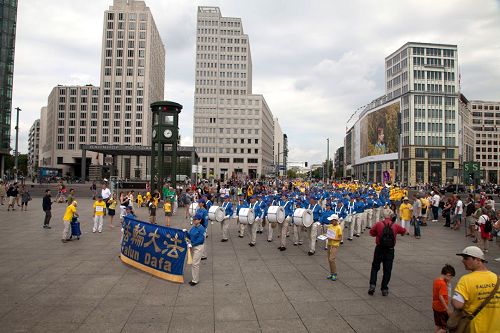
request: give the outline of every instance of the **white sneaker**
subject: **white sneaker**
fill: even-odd
[[[92,229],[94,230],[91,232],[95,233],[96,231],[96,229]]]

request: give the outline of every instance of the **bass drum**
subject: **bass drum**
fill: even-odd
[[[251,208],[241,208],[238,215],[239,219],[239,223],[243,224],[247,224],[251,225],[254,223],[255,219],[255,214],[253,209]]]
[[[311,210],[303,208],[299,208],[294,211],[293,218],[293,220],[294,224],[298,226],[309,227],[313,224],[313,214]]]
[[[210,221],[222,222],[224,219],[225,215],[225,211],[222,207],[218,206],[213,206],[209,209],[208,216]]]
[[[268,210],[267,218],[270,223],[283,223],[286,217],[285,214],[284,207],[280,206],[270,206]]]
[[[192,203],[191,205],[190,203],[189,210],[189,214],[191,217],[195,216],[197,211],[199,207],[198,203]]]

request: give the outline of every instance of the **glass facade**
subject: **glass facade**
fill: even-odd
[[[15,40],[17,11],[17,0],[0,0],[0,62],[0,155],[9,154],[10,148],[11,111],[12,109],[12,91],[13,83],[14,61]]]

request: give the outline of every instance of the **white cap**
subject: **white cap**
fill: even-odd
[[[461,256],[468,256],[480,259],[486,262],[487,262],[484,257],[484,253],[483,252],[479,247],[475,246],[467,246],[461,253],[457,253],[456,255]]]
[[[335,220],[339,220],[339,218],[337,214],[333,214],[326,219],[330,221]]]
[[[433,195],[434,195],[434,191],[431,191],[430,194]]]

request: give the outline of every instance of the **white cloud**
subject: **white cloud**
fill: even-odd
[[[222,15],[242,18],[244,30],[249,36],[253,63],[253,92],[264,95],[274,115],[279,118],[283,130],[289,137],[290,160],[317,162],[326,158],[326,138],[330,138],[330,153],[343,144],[346,121],[355,109],[384,94],[384,58],[408,41],[458,44],[463,93],[470,99],[500,100],[498,85],[500,78],[500,36],[499,2],[492,0],[477,2],[465,0],[449,1],[421,0],[385,1],[305,1],[301,0],[273,1],[262,0],[244,1],[216,0],[209,5],[221,6]],[[19,1],[13,107],[22,107],[20,151],[26,151],[27,131],[46,102],[51,89],[58,84],[99,84],[103,12],[112,4],[112,0],[61,0],[43,1],[27,0]],[[197,6],[207,3],[176,0],[145,0],[152,12],[166,48],[166,72],[165,99],[181,103],[185,107],[181,113],[180,124],[183,144],[192,144],[192,126],[194,83],[196,16]]]

